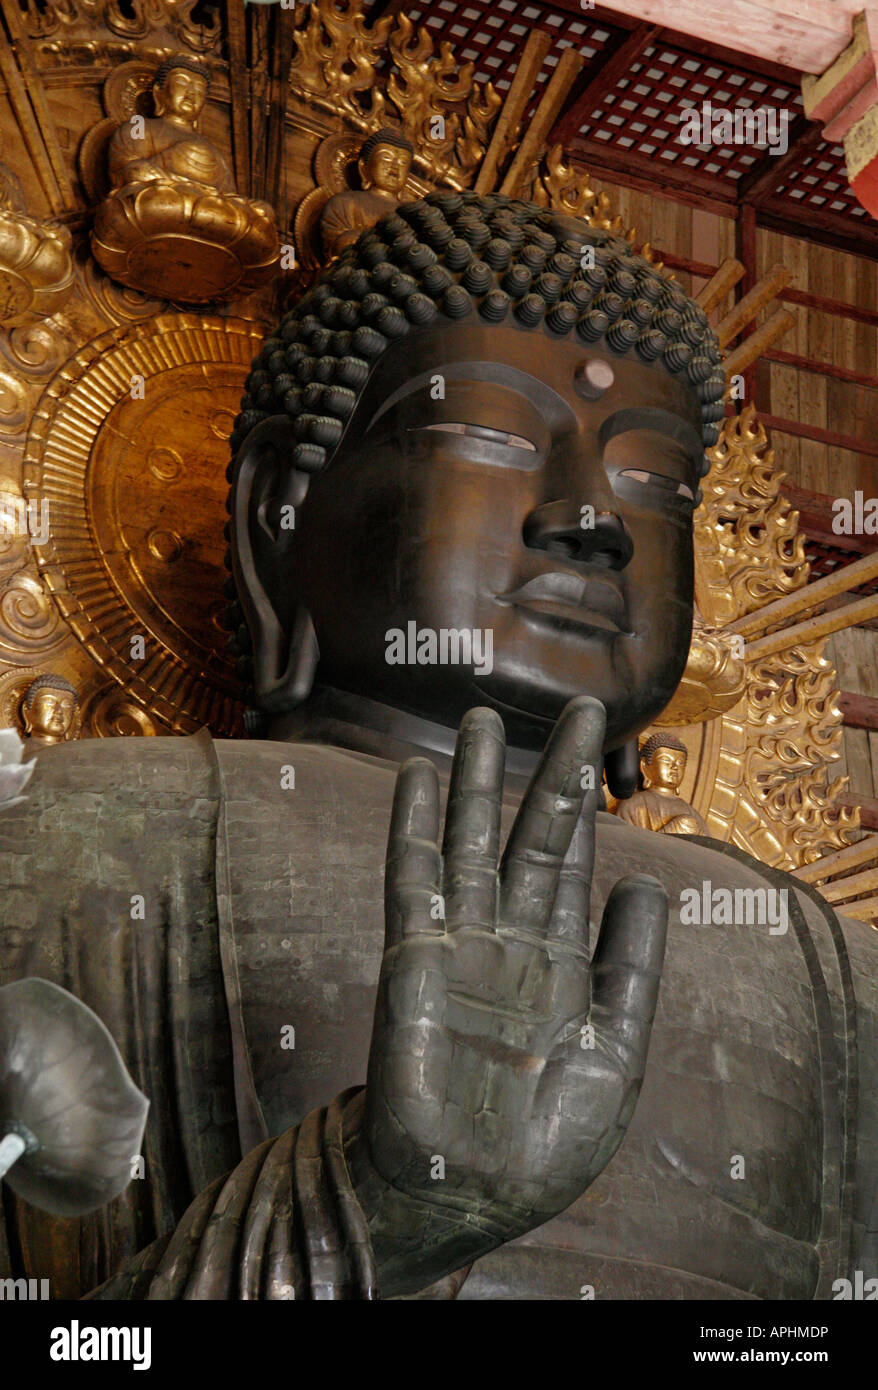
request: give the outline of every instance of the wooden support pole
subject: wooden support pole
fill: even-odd
[[[486,194],[494,189],[500,165],[504,160],[513,141],[520,121],[535,84],[537,76],[552,45],[552,35],[541,29],[535,29],[530,34],[494,128],[491,140],[480,168],[474,187],[477,193]]]
[[[802,642],[812,642],[840,630],[855,626],[864,619],[878,618],[878,593],[825,613],[812,617],[776,632],[747,643],[745,649],[745,660],[750,661],[758,660],[785,650]]]
[[[584,58],[573,47],[564,50],[556,69],[542,97],[532,120],[500,188],[501,193],[514,197],[529,175],[548,134],[555,122],[573,83],[584,62]]]
[[[860,873],[822,885],[820,889],[822,896],[831,903],[842,903],[860,895],[861,893],[878,888],[878,865],[874,865]]]
[[[727,379],[736,374],[742,374],[761,357],[764,352],[790,330],[795,325],[795,317],[788,311],[778,307],[773,314],[757,329],[747,336],[741,344],[725,358],[723,365]]]
[[[767,304],[771,302],[792,278],[790,270],[785,266],[779,264],[772,267],[767,273],[735,306],[733,310],[721,320],[716,329],[721,347],[727,346]]]
[[[874,896],[860,902],[842,905],[839,909],[841,915],[858,920],[872,922],[878,915],[878,896]]]
[[[846,848],[824,856],[810,864],[802,866],[792,871],[792,875],[805,882],[817,884],[824,879],[830,878],[838,872],[854,868],[862,864],[878,859],[878,834],[873,834]]]
[[[777,623],[783,622],[824,602],[829,598],[848,591],[878,577],[878,551],[840,568],[821,579],[807,585],[729,624],[724,631],[740,634],[745,637],[752,636]],[[836,611],[846,611],[855,605],[848,605],[845,609]]]
[[[696,301],[707,315],[714,307],[726,297],[745,274],[745,266],[736,258],[727,258],[717,269],[713,276],[696,297]]]

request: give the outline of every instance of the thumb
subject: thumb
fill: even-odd
[[[643,1077],[665,950],[668,910],[667,892],[656,878],[644,874],[631,874],[621,879],[614,885],[606,904],[591,968],[592,1001],[589,1017],[605,1047],[618,1061],[625,1079],[638,1085]]]

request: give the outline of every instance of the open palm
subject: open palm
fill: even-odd
[[[555,727],[499,859],[505,745],[501,720],[489,709],[472,709],[461,724],[450,783],[441,855],[439,848],[439,790],[436,769],[425,759],[412,759],[399,770],[386,864],[386,942],[375,1015],[362,1133],[373,1167],[387,1186],[427,1214],[423,1239],[441,1244],[456,1222],[467,1231],[458,1253],[492,1247],[541,1223],[570,1205],[606,1165],[625,1135],[643,1075],[664,950],[668,899],[657,880],[637,873],[619,881],[609,896],[593,961],[588,960],[588,922],[597,790],[583,790],[583,769],[593,768],[598,785],[605,723],[603,705],[582,697],[570,703]]]

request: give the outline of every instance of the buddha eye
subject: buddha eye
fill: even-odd
[[[510,447],[536,452],[536,445],[527,438],[487,427],[459,422],[441,422],[420,427],[427,430],[462,435]]]
[[[643,485],[650,485],[659,487],[668,492],[694,502],[695,498],[694,492],[686,483],[675,480],[666,476],[642,470],[632,469],[625,469],[620,471],[619,476],[631,479]]]

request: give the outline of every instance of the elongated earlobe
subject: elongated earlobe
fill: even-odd
[[[263,571],[274,568],[288,573],[295,544],[295,530],[284,526],[284,514],[304,502],[310,476],[293,465],[297,440],[290,420],[280,415],[266,419],[250,432],[238,453],[231,514],[232,568],[237,595],[252,641],[252,678],[256,705],[265,712],[285,712],[303,702],[311,692],[319,655],[316,635],[307,607],[298,600],[279,613],[263,583]]]
[[[638,742],[635,737],[606,755],[604,766],[608,788],[612,795],[621,800],[631,798],[637,789],[639,770],[639,755]]]

